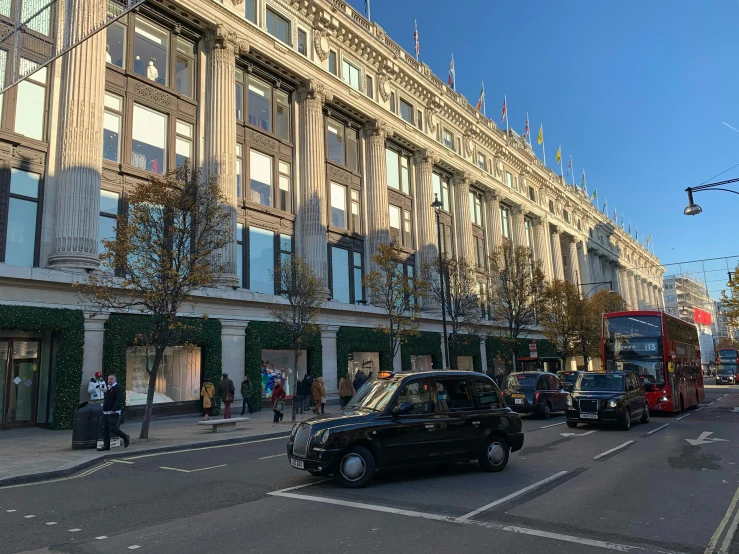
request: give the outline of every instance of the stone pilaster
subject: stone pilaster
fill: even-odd
[[[325,164],[325,146],[323,116],[322,110],[324,103],[333,99],[333,93],[317,80],[311,79],[300,86],[298,90],[299,113],[300,151],[300,158],[302,162],[300,181],[301,201],[303,207],[302,220],[302,236],[304,257],[307,263],[328,289],[327,211]]]
[[[649,294],[649,284],[646,279],[642,279],[642,292],[645,303],[645,307],[648,309],[652,309],[652,300]]]
[[[526,242],[525,223],[524,219],[525,217],[523,209],[519,206],[515,206],[511,209],[513,238],[515,246],[517,247],[521,246],[526,247]]]
[[[469,206],[470,176],[465,173],[459,173],[455,175],[453,183],[455,198],[455,222],[459,256],[466,259],[468,263],[474,266],[474,245],[470,210]]]
[[[219,25],[205,37],[205,50],[207,57],[207,78],[205,112],[205,145],[204,164],[208,178],[216,181],[222,195],[226,200],[226,208],[230,216],[229,224],[232,241],[219,252],[218,256],[224,267],[218,282],[224,286],[238,286],[241,279],[237,274],[236,243],[236,235],[238,208],[236,194],[236,126],[235,65],[236,55],[248,51],[249,47],[245,40],[224,27]]]
[[[536,222],[535,233],[535,242],[536,260],[541,262],[541,268],[548,282],[552,280],[551,259],[551,253],[548,242],[549,242],[546,230],[548,223],[542,219],[541,219]]]
[[[494,253],[502,244],[502,233],[500,217],[500,205],[499,198],[494,191],[487,191],[484,196],[486,213],[485,224],[486,222],[486,234],[489,254]]]
[[[633,303],[632,305],[630,294],[631,294],[630,281],[627,270],[621,269],[619,272],[620,293],[626,302],[629,309],[633,309]]]
[[[436,262],[438,254],[437,236],[435,214],[431,205],[434,201],[432,177],[433,168],[436,158],[433,152],[426,150],[421,150],[414,155],[414,162],[416,170],[416,199],[415,206],[417,214],[417,227],[416,232],[417,250],[421,255],[421,265]]]
[[[564,280],[563,260],[561,246],[561,231],[557,228],[553,228],[551,231],[551,245],[552,265],[553,269],[552,271],[554,279]]]
[[[81,270],[98,268],[98,228],[101,180],[105,81],[105,34],[96,33],[65,54],[62,64],[62,97],[60,111],[59,140],[61,147],[58,159],[55,230],[53,250],[48,262],[52,266]],[[71,42],[78,42],[106,19],[106,0],[68,0],[68,31]]]
[[[639,276],[634,275],[633,279],[635,295],[635,304],[637,307],[637,309],[644,309],[644,302],[641,285],[641,281]]]
[[[387,134],[385,124],[377,120],[373,120],[365,125],[364,130],[366,149],[366,182],[367,192],[366,197],[368,222],[367,239],[368,258],[372,260],[380,244],[390,244],[387,179],[386,170],[385,142]]]
[[[657,296],[658,308],[662,310],[664,309],[664,297],[663,288],[657,285],[656,290]]]
[[[572,284],[577,285],[580,278],[579,265],[576,240],[572,238],[568,242],[568,251],[567,278]]]
[[[588,283],[593,282],[592,274],[590,270],[590,266],[589,255],[586,241],[580,241],[577,246],[578,254],[578,264],[580,271],[580,283]],[[587,294],[590,289],[587,285],[582,287],[581,288],[581,294]]]
[[[633,271],[628,271],[628,277],[630,293],[630,302],[632,310],[640,310],[638,289],[635,275]]]

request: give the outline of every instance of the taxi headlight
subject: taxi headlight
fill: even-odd
[[[290,437],[293,438],[297,434],[298,428],[300,424],[294,424],[291,430]]]
[[[618,400],[614,399],[612,399],[608,401],[608,407],[611,408],[616,408],[618,404]]]
[[[327,443],[330,435],[330,431],[329,429],[325,429],[320,431],[314,436],[313,442],[324,445]]]
[[[567,400],[567,406],[572,407],[573,407],[573,401],[572,396],[568,395]]]

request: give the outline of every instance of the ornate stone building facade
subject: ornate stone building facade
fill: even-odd
[[[330,297],[322,312],[322,369],[330,390],[337,387],[337,360],[337,332],[343,327],[371,327],[382,319],[361,284],[378,244],[394,240],[408,257],[403,270],[413,277],[423,261],[437,256],[436,219],[431,206],[436,194],[441,201],[442,249],[484,265],[489,252],[506,241],[531,248],[549,278],[567,279],[575,283],[611,282],[633,308],[662,308],[662,267],[657,259],[590,203],[586,195],[546,168],[520,136],[500,129],[388,37],[380,26],[369,22],[341,0],[151,0],[4,95],[0,125],[0,303],[83,309],[70,286],[88,271],[96,271],[101,238],[113,238],[115,217],[126,210],[126,192],[144,179],[190,161],[216,176],[233,210],[234,242],[223,252],[229,268],[221,287],[208,292],[196,310],[223,323],[222,366],[239,379],[245,368],[245,332],[250,322],[269,320],[266,306],[278,300],[269,273],[283,256],[302,255],[324,281]],[[102,366],[104,319],[87,317],[82,382]],[[82,30],[105,17],[105,0],[71,1],[71,22]],[[441,330],[437,316],[427,311],[422,329],[436,334]],[[583,295],[600,288],[583,284]]]

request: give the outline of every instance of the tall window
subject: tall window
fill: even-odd
[[[290,98],[288,94],[259,79],[247,74],[241,69],[237,69],[235,73],[236,81],[236,116],[238,121],[244,121],[244,113],[248,115],[246,122],[262,131],[273,134],[286,141],[290,141]],[[248,95],[244,94],[245,88],[248,89]]]
[[[290,22],[285,18],[268,8],[267,7],[266,14],[267,32],[284,43],[291,44]]]
[[[504,206],[500,206],[500,215],[502,236],[507,239],[511,239],[510,220],[510,209]]]
[[[292,213],[291,174],[291,164],[286,162],[280,161],[278,165],[279,173],[279,189],[277,197],[277,209]]]
[[[548,203],[549,211],[553,214],[555,213],[555,209],[554,202],[550,199]]]
[[[534,202],[536,202],[536,197],[535,190],[533,187],[529,186],[528,190],[529,194],[529,198]]]
[[[443,204],[443,210],[450,212],[449,187],[449,180],[436,173],[432,173],[432,189],[434,194],[437,195]]]
[[[481,152],[477,152],[477,161],[478,167],[479,167],[484,170],[487,170],[487,162],[485,154]]]
[[[358,138],[356,129],[351,128],[336,120],[328,118],[327,121],[327,154],[329,161],[345,166],[353,171],[358,171]]]
[[[124,69],[125,62],[126,44],[126,26],[119,22],[114,22],[106,28],[106,62]]]
[[[13,168],[11,174],[7,214],[4,262],[10,265],[33,267],[35,259],[37,224],[40,190],[40,175],[35,173]]]
[[[343,80],[353,88],[357,90],[361,90],[361,70],[347,60],[345,58],[343,61]]]
[[[330,185],[331,195],[330,193],[331,211],[331,225],[341,228],[347,229],[346,203],[347,189],[345,186],[332,182]]]
[[[332,259],[332,298],[337,301],[345,303],[350,303],[351,299],[350,274],[349,265],[349,251],[343,248],[331,247]]]
[[[120,194],[105,190],[100,190],[100,209],[98,241],[98,254],[102,254],[105,250],[101,240],[114,240],[116,237],[116,230],[117,216],[119,212]]]
[[[401,98],[399,101],[399,110],[401,118],[407,122],[413,124],[415,119],[413,118],[414,112],[414,107],[408,102]]]
[[[563,210],[563,216],[564,220],[568,223],[570,223],[570,216],[568,210]]]
[[[372,99],[374,98],[374,86],[373,79],[371,76],[367,75],[365,79],[366,93],[369,98]]]
[[[123,111],[123,99],[119,96],[106,92],[104,102],[105,108],[103,126],[103,158],[116,162],[120,162],[120,138],[122,130]]]
[[[357,233],[361,233],[360,208],[360,198],[359,191],[352,188],[350,198],[351,196],[351,230]]]
[[[453,240],[452,229],[451,225],[442,224],[442,230],[443,248],[442,252],[446,258],[450,258],[454,256],[453,245]]]
[[[307,34],[305,30],[299,29],[298,32],[298,52],[306,57],[308,54],[308,45]]]
[[[354,298],[354,302],[359,302],[364,301],[364,296],[362,282],[363,275],[362,252],[353,252],[353,280]]]
[[[478,193],[474,192],[469,192],[469,201],[470,215],[472,223],[482,227],[482,216],[481,201],[481,197]]]
[[[271,87],[265,83],[251,77],[248,87],[248,122],[264,131],[272,132],[272,108]]]
[[[505,176],[506,181],[506,185],[510,188],[514,187],[513,175],[509,172],[506,171]]]
[[[272,206],[273,170],[273,158],[263,154],[255,150],[250,150],[250,166],[249,170],[250,184],[250,200],[265,206]]]
[[[526,245],[530,250],[533,246],[532,227],[530,218],[529,218],[524,219],[524,224],[526,240]]]
[[[481,317],[486,320],[488,319],[488,293],[487,284],[481,281],[478,285],[478,296],[480,301],[481,313]]]
[[[134,72],[150,80],[166,86],[168,85],[169,50],[169,33],[164,29],[138,16],[135,19],[134,52]]]
[[[17,90],[14,131],[29,138],[40,140],[44,140],[45,132],[46,98],[47,68],[45,67],[35,72],[17,85]],[[21,71],[35,66],[37,64],[21,58]]]
[[[138,104],[133,105],[133,118],[131,148],[132,156],[131,163],[134,167],[163,175],[167,170],[167,150],[168,116]]]
[[[237,274],[239,278],[240,287],[246,287],[246,276],[244,272],[244,255],[245,251],[244,238],[244,225],[241,223],[237,223]]]
[[[177,168],[184,167],[187,163],[191,168],[192,164],[193,152],[193,132],[194,126],[191,124],[177,119],[176,126],[176,146],[175,144],[176,154],[175,159]]]
[[[337,61],[337,54],[335,51],[331,50],[328,57],[328,64],[329,72],[334,75],[337,75],[338,68]]]
[[[194,78],[195,56],[195,44],[181,37],[176,37],[176,50],[177,48],[175,71],[175,89],[183,95],[192,99],[194,94],[193,87]]]
[[[245,15],[246,19],[256,24],[256,0],[245,0]]]
[[[254,292],[258,292],[268,294],[274,294],[274,285],[271,274],[274,270],[275,262],[275,236],[274,232],[252,226],[249,230],[249,289]]]
[[[411,212],[408,210],[403,210],[403,245],[409,248],[413,246],[412,233],[412,225]]]
[[[388,187],[401,191],[406,194],[409,194],[410,186],[409,157],[398,154],[393,149],[386,148],[386,163],[387,181]]]
[[[236,145],[236,184],[237,198],[243,198],[243,164],[244,166],[243,157],[243,148],[242,144],[238,143]]]
[[[480,268],[484,267],[485,263],[484,241],[483,237],[474,236],[475,262],[477,267]]]
[[[402,209],[396,206],[390,205],[389,208],[390,234],[391,242],[399,245],[403,243],[402,236]]]
[[[442,141],[445,146],[449,149],[454,150],[455,146],[454,136],[452,132],[445,128],[444,127],[442,134]]]

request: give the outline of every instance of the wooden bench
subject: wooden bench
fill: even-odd
[[[228,431],[232,431],[236,430],[236,424],[240,422],[244,422],[249,421],[249,418],[232,418],[228,419],[211,419],[207,421],[199,421],[197,425],[211,426],[213,433],[217,433],[220,430],[225,432]]]

